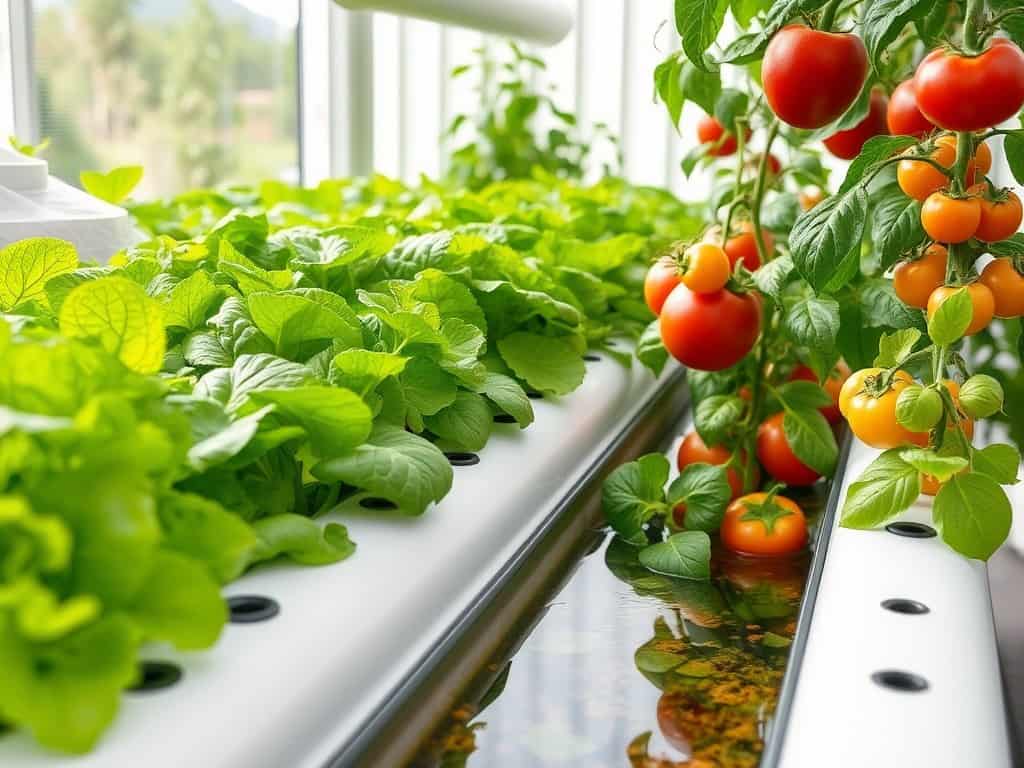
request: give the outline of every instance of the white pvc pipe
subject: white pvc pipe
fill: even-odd
[[[351,10],[377,11],[419,18],[527,40],[542,45],[553,45],[561,41],[571,29],[574,21],[573,13],[566,0],[334,0],[340,5]]]

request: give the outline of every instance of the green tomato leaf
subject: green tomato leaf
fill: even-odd
[[[1019,451],[1013,445],[1001,444],[994,444],[981,449],[972,449],[972,463],[974,471],[992,478],[998,483],[1004,485],[1012,485],[1018,481],[1018,475],[1021,459]]]
[[[913,352],[914,348],[922,336],[921,332],[913,327],[883,334],[878,344],[878,354],[873,363],[874,367],[890,368],[900,366],[907,357]]]
[[[646,547],[639,552],[639,559],[642,565],[655,572],[679,578],[695,580],[706,580],[710,578],[710,538],[704,531],[685,531],[674,534],[664,541]]]
[[[966,288],[961,288],[944,300],[938,307],[928,322],[928,333],[934,343],[940,346],[948,346],[962,338],[971,322],[973,314],[973,305],[969,294]]]
[[[637,343],[636,350],[636,355],[642,364],[653,372],[656,376],[661,374],[668,359],[668,355],[661,338],[659,321],[656,319],[646,326]]]
[[[694,413],[694,426],[703,441],[708,445],[717,445],[721,443],[730,430],[739,420],[743,412],[744,404],[740,398],[733,395],[713,395],[699,402]]]
[[[860,477],[848,487],[840,523],[844,527],[858,529],[869,529],[879,527],[911,506],[921,493],[920,470],[903,460],[900,449],[893,449],[883,453],[871,463]]]
[[[31,238],[19,241],[0,249],[0,309],[7,311],[30,301],[46,302],[46,285],[48,281],[58,276],[72,272],[78,267],[78,257],[74,247],[70,242],[53,238]]]
[[[847,192],[831,196],[798,217],[790,237],[791,254],[797,270],[817,292],[825,291],[840,287],[851,275],[851,262],[855,271],[859,261],[859,253],[867,218],[867,196],[864,190],[858,187]]]
[[[838,456],[838,447],[833,433],[825,417],[817,409],[797,408],[787,407],[783,421],[783,428],[786,440],[796,457],[803,463],[827,478],[834,472]]]
[[[577,388],[582,382],[586,370],[580,353],[568,342],[559,338],[523,332],[517,332],[498,341],[498,349],[504,360],[518,377],[539,391],[565,395]]]
[[[904,450],[899,455],[907,463],[922,473],[933,477],[939,481],[944,482],[968,466],[968,460],[958,456],[941,456],[933,451],[922,449],[913,448]]]
[[[626,541],[635,546],[642,546],[648,542],[643,525],[656,514],[664,512],[665,493],[664,488],[669,476],[669,461],[663,454],[649,454],[634,461],[620,466],[611,473],[603,485],[602,502],[605,515],[610,526]]]
[[[987,560],[1004,542],[1009,532],[1012,518],[1012,508],[1004,490],[996,481],[987,475],[973,472],[954,476],[938,491],[933,506],[933,518],[939,528],[943,540],[953,549],[967,557]]]
[[[904,27],[911,22],[923,19],[931,9],[933,4],[932,0],[874,0],[865,6],[861,20],[862,36],[875,70],[879,72],[883,70],[883,56]]]
[[[832,405],[832,399],[821,386],[813,382],[801,380],[795,380],[783,384],[776,388],[775,393],[778,398],[785,408],[795,410],[803,410],[807,411]]]
[[[785,316],[786,327],[790,336],[797,345],[806,347],[813,351],[826,353],[834,349],[840,323],[838,302],[830,298],[812,296],[801,300],[791,307]]]
[[[906,196],[896,183],[885,187],[883,192],[873,196],[872,223],[872,240],[880,260],[881,269],[886,270],[908,251],[925,240],[925,234],[921,222],[921,203]]]
[[[1004,151],[1006,160],[1015,180],[1020,184],[1024,184],[1024,130],[1008,131],[1004,136]]]
[[[840,187],[838,194],[844,195],[860,185],[880,163],[890,158],[896,153],[916,144],[917,140],[913,137],[907,136],[897,136],[881,135],[870,138],[863,146],[861,152],[850,164],[843,182]]]
[[[141,373],[155,373],[162,367],[166,341],[161,308],[156,301],[148,297],[143,289],[135,283],[121,277],[108,277],[84,283],[71,291],[62,305],[60,317],[60,329],[65,336],[96,338],[104,349],[117,356],[126,367]]]
[[[673,507],[680,503],[685,503],[686,507],[684,522],[686,530],[699,530],[711,533],[718,530],[732,491],[728,481],[726,467],[700,463],[688,465],[672,483],[668,489],[667,498],[668,504]]]
[[[728,0],[675,0],[675,19],[676,27],[681,39],[682,48],[691,62],[702,70],[710,70],[705,54],[713,45],[721,29],[728,6]]]
[[[764,265],[753,273],[753,279],[759,290],[763,293],[770,296],[777,301],[781,300],[782,292],[792,276],[794,268],[793,260],[787,255],[776,258]]]

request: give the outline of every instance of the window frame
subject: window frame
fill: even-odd
[[[7,134],[16,135],[20,140],[34,143],[39,141],[38,113],[33,62],[33,43],[31,34],[32,0],[0,0],[0,121],[0,129]]]

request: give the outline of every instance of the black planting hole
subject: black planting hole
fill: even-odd
[[[390,500],[379,497],[365,497],[359,501],[359,505],[365,509],[374,510],[393,510],[397,509],[397,505]]]
[[[610,339],[606,339],[604,342],[605,346],[612,348],[616,347],[617,345],[616,341]]]
[[[601,361],[601,357],[597,355],[592,353],[584,354],[583,360],[589,362],[597,362]]]
[[[531,399],[544,399],[544,393],[534,390],[527,390],[526,392],[527,396]]]
[[[929,686],[928,682],[921,676],[916,674],[898,670],[885,670],[876,672],[871,675],[872,681],[883,687],[902,692],[918,692],[925,691]]]
[[[908,599],[895,598],[882,601],[881,606],[885,609],[897,613],[911,615],[919,615],[928,613],[930,609],[924,604],[920,602]]]
[[[139,666],[140,676],[138,682],[128,689],[135,692],[145,692],[161,690],[172,686],[182,679],[183,673],[180,667],[174,663],[161,661],[143,661]]]
[[[268,620],[276,616],[280,611],[280,605],[274,600],[265,596],[255,595],[242,595],[230,597],[227,602],[231,622],[239,624],[257,623]]]
[[[466,452],[449,452],[445,454],[452,466],[472,466],[480,463],[480,458],[476,453]]]
[[[493,419],[495,423],[506,424],[516,424],[517,420],[512,416],[504,413],[500,413],[495,415]]]
[[[917,538],[931,538],[937,535],[935,529],[930,526],[921,523],[911,522],[895,522],[887,525],[886,530],[893,534],[906,537]]]

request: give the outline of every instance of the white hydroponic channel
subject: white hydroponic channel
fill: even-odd
[[[120,715],[91,755],[73,758],[42,750],[23,732],[0,738],[0,764],[6,768],[310,768],[322,766],[413,669],[437,640],[596,460],[610,439],[622,431],[660,386],[653,376],[636,363],[630,370],[604,356],[590,363],[583,386],[567,398],[535,400],[536,422],[525,430],[498,423],[476,466],[456,467],[452,493],[417,519],[360,511],[354,498],[342,511],[326,516],[346,524],[359,549],[348,561],[326,567],[269,566],[256,569],[225,589],[228,595],[267,595],[280,603],[281,614],[265,623],[228,625],[214,650],[182,655],[164,647],[145,648],[144,658],[178,662],[186,673],[179,683],[164,690],[124,695]]]
[[[986,566],[953,552],[938,538],[908,538],[882,530],[861,532],[837,526],[832,531],[782,752],[781,768],[1009,768],[1012,764]],[[841,498],[878,452],[855,440],[846,467]],[[887,671],[909,673],[925,680],[928,688],[918,691],[897,690],[877,684],[871,675]],[[933,525],[930,497],[924,496],[898,520]],[[907,614],[884,609],[881,603],[894,599],[912,600],[928,608],[927,613]]]

